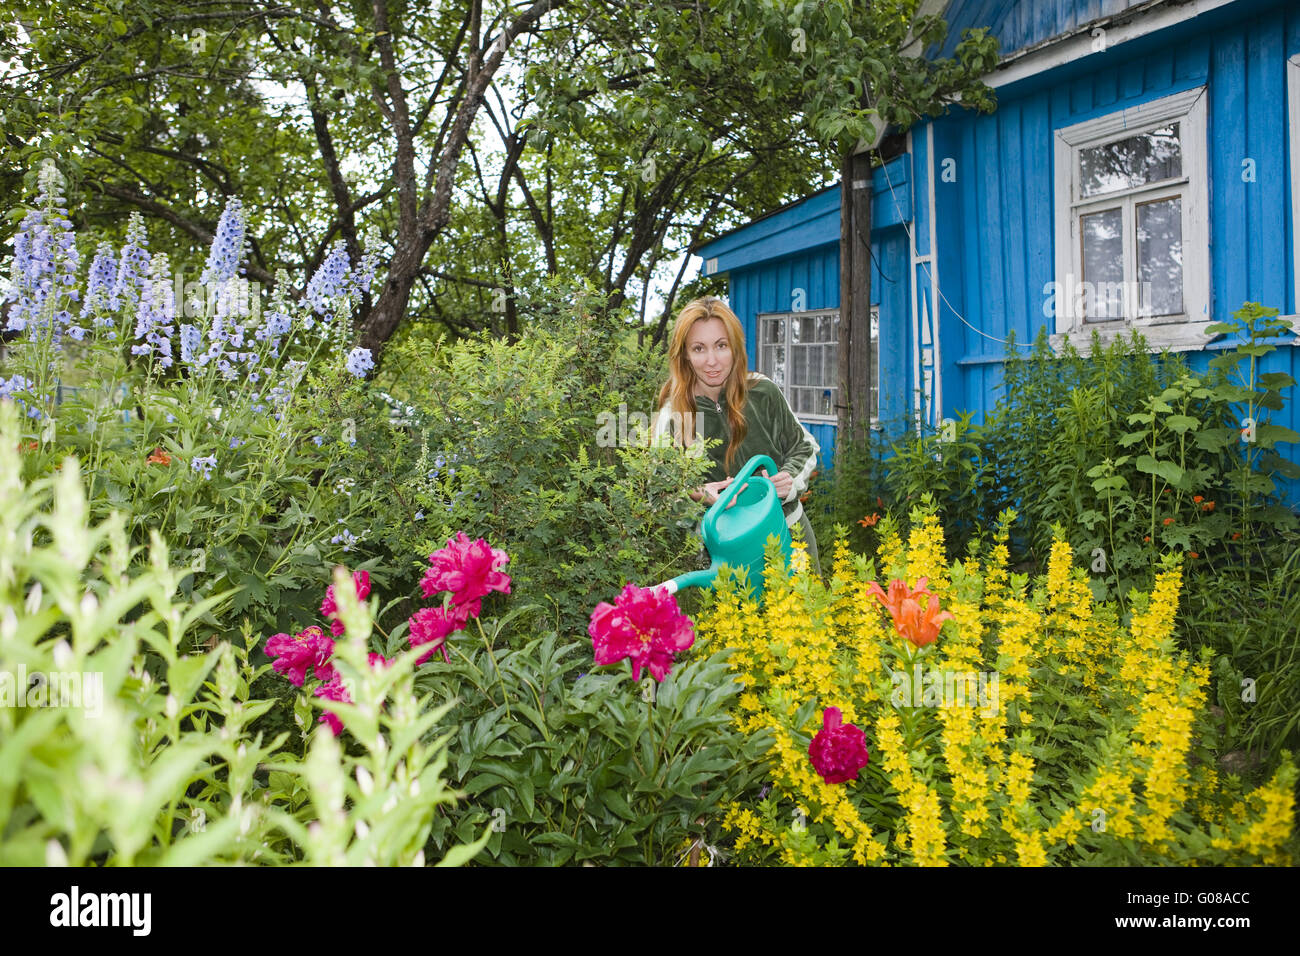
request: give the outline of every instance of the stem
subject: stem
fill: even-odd
[[[502,692],[503,702],[506,708],[507,717],[512,717],[507,695],[501,675],[492,647],[491,643],[488,639],[480,619],[476,617],[475,622],[483,639],[488,655],[492,662],[494,672],[496,673],[498,684]]]

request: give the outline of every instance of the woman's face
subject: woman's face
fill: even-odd
[[[694,323],[688,335],[686,346],[688,357],[697,380],[705,387],[711,390],[721,388],[727,380],[733,366],[733,355],[723,321],[717,317]]]

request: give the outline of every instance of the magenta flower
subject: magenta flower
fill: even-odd
[[[312,625],[292,637],[283,633],[277,634],[268,639],[265,652],[274,659],[273,669],[284,676],[296,686],[302,687],[308,670],[315,668],[318,678],[333,652],[334,643],[319,626]]]
[[[612,605],[601,601],[592,612],[589,633],[593,640],[594,660],[597,665],[611,664],[627,658],[632,661],[633,680],[639,680],[643,668],[647,668],[657,681],[661,681],[670,673],[676,654],[693,646],[695,636],[691,620],[680,612],[675,599],[666,589],[640,588],[629,582]]]
[[[326,594],[321,604],[321,613],[330,623],[331,631],[334,637],[340,637],[346,629],[343,624],[337,617],[338,607],[332,583],[327,589]],[[369,597],[371,590],[369,572],[364,570],[353,571],[354,584],[358,600],[363,602]]]
[[[842,724],[842,713],[838,707],[826,707],[823,716],[823,728],[811,739],[809,753],[814,767],[829,785],[855,780],[861,770],[869,761],[864,732],[854,724]]]
[[[425,663],[437,651],[441,651],[445,661],[449,662],[449,655],[445,643],[450,634],[464,627],[468,622],[470,615],[468,609],[454,605],[449,608],[439,607],[423,608],[419,610],[408,620],[409,632],[409,639],[411,646],[431,645],[428,651],[418,659],[417,665]]]
[[[451,591],[453,603],[468,608],[470,616],[477,616],[481,610],[481,600],[492,591],[510,593],[511,577],[500,570],[510,559],[505,551],[489,547],[485,539],[479,538],[471,542],[463,530],[443,548],[429,556],[430,565],[420,583],[426,599],[444,591]]]
[[[349,704],[353,702],[351,697],[343,683],[341,676],[334,671],[332,679],[316,687],[314,694],[318,697],[325,699]],[[336,737],[342,732],[343,724],[337,715],[326,710],[319,719],[319,722],[327,723]]]
[[[323,681],[315,689],[314,696],[345,703],[354,703],[342,681],[342,677],[332,665],[326,665],[324,669],[317,667],[316,674]],[[319,722],[327,723],[336,737],[342,732],[343,724],[336,714],[327,711],[319,718]],[[389,666],[393,663],[374,651],[368,654],[368,662],[371,667]]]

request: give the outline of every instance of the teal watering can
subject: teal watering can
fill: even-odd
[[[777,468],[769,456],[759,455],[750,459],[705,514],[701,527],[702,537],[713,563],[710,568],[686,573],[662,583],[673,593],[685,587],[714,587],[721,564],[737,570],[745,568],[756,598],[761,599],[763,585],[764,551],[768,536],[775,534],[780,540],[783,560],[788,567],[792,551],[792,539],[786,524],[782,504],[771,481],[754,473],[764,467],[770,476],[776,474]]]

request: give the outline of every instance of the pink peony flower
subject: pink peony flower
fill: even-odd
[[[327,589],[326,594],[321,604],[321,613],[330,623],[331,631],[334,637],[340,637],[345,631],[343,623],[337,619],[338,607],[332,583]],[[369,572],[364,570],[353,571],[353,578],[358,600],[363,602],[369,597],[371,590]]]
[[[841,710],[835,707],[826,707],[823,714],[823,727],[813,738],[810,744],[809,753],[815,769],[824,779],[827,784],[843,783],[855,780],[862,768],[868,764],[869,758],[863,731],[853,724],[843,724]]]
[[[353,703],[352,699],[342,681],[342,677],[332,665],[327,665],[323,670],[318,667],[315,674],[323,681],[314,691],[314,696],[345,703]],[[327,723],[336,737],[342,732],[343,724],[336,714],[327,711],[319,718],[319,722]],[[393,663],[374,651],[368,654],[368,662],[371,667],[389,666]]]
[[[431,645],[427,653],[418,658],[417,665],[422,664],[432,657],[435,651],[441,651],[444,659],[449,662],[449,655],[445,645],[446,640],[450,634],[464,627],[468,622],[470,615],[468,609],[453,604],[450,608],[436,607],[419,609],[408,621],[409,631],[409,640],[412,647],[428,644]]]
[[[482,598],[492,591],[510,593],[511,577],[500,570],[510,559],[505,551],[489,547],[485,539],[479,538],[471,542],[464,532],[458,532],[456,539],[449,539],[446,546],[429,556],[430,565],[421,581],[421,587],[426,598],[444,591],[451,591],[453,603],[468,609],[471,616],[480,614]]]
[[[331,680],[318,686],[315,690],[315,696],[325,699],[345,703],[352,703],[352,699],[342,681],[341,675],[335,672]],[[329,725],[334,735],[337,736],[342,732],[343,724],[337,715],[326,710],[318,720]]]
[[[594,662],[599,665],[615,663],[625,658],[631,659],[634,680],[639,680],[643,668],[648,668],[655,679],[660,682],[670,673],[676,654],[693,646],[695,636],[691,620],[679,611],[675,598],[665,589],[640,588],[629,582],[612,605],[601,601],[593,611],[588,631],[593,640]]]
[[[283,633],[277,634],[268,639],[265,652],[274,659],[273,668],[276,672],[282,674],[296,686],[302,687],[308,670],[315,668],[318,677],[333,653],[334,643],[319,626],[312,625],[292,637]]]

